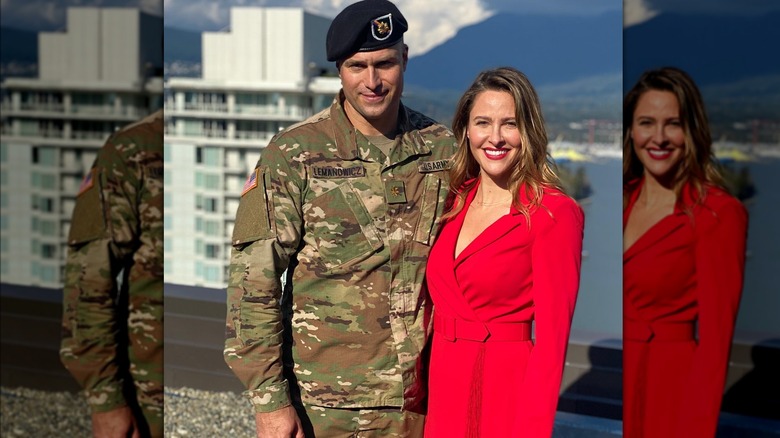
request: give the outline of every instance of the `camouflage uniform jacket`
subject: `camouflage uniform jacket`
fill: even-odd
[[[285,273],[285,301],[292,299],[291,317],[293,368],[304,404],[343,408],[393,406],[408,408],[418,407],[426,392],[421,354],[429,335],[430,308],[423,287],[424,268],[448,190],[446,167],[455,149],[454,137],[446,127],[402,105],[399,115],[400,133],[389,158],[351,125],[342,108],[343,94],[328,109],[278,134],[262,152],[258,165],[246,183],[237,214],[234,230],[228,291],[227,337],[224,354],[227,363],[248,389],[245,393],[258,412],[272,411],[290,404],[290,389],[282,365],[283,324],[281,276]]]
[[[142,406],[159,406],[160,420],[162,412],[163,238],[162,112],[160,111],[113,134],[100,150],[91,170],[83,180],[77,199],[69,232],[64,292],[63,336],[60,353],[62,362],[84,389],[90,406],[94,412],[111,410],[128,404],[123,390],[135,384],[138,400]],[[121,271],[122,277],[118,285],[117,277]]]

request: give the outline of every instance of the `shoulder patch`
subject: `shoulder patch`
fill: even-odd
[[[258,186],[258,176],[259,168],[255,168],[250,174],[247,179],[243,187],[242,191],[241,196],[243,196],[247,193]]]
[[[77,195],[77,197],[81,195],[90,189],[94,184],[94,176],[96,169],[93,167],[84,177],[80,185]]]
[[[441,160],[425,161],[420,161],[418,165],[418,172],[423,173],[435,172],[442,171],[450,169],[450,159],[439,159]]]

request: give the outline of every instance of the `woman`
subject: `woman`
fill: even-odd
[[[547,437],[551,435],[579,279],[584,215],[575,201],[563,194],[548,159],[546,133],[538,97],[525,75],[509,67],[481,72],[459,101],[452,127],[460,146],[453,159],[450,185],[455,195],[451,207],[443,218],[445,224],[430,254],[426,280],[434,306],[434,331],[430,365],[429,404],[425,437],[489,437],[498,436]],[[532,321],[536,326],[532,340]]]
[[[624,118],[624,434],[627,438],[648,437],[714,437],[715,433],[735,320],[742,287],[747,217],[743,206],[723,190],[712,152],[711,137],[701,96],[691,77],[677,68],[664,68],[645,73],[624,98]]]

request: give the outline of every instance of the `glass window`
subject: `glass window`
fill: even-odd
[[[57,279],[57,272],[56,268],[49,266],[40,266],[39,275],[40,279],[46,282],[55,282]]]
[[[47,212],[50,213],[54,211],[54,198],[33,195],[33,208],[43,212]]]
[[[7,162],[8,160],[8,148],[7,144],[3,143],[0,143],[0,162]]]
[[[205,255],[206,257],[211,259],[215,259],[219,258],[220,246],[221,245],[212,244],[209,244],[205,245]]]
[[[220,269],[219,267],[211,266],[207,266],[205,272],[205,278],[207,281],[214,282],[221,281],[220,274]]]
[[[217,190],[220,189],[220,177],[219,175],[211,174],[206,174],[205,177],[205,188],[213,190]]]
[[[41,256],[46,259],[52,259],[56,258],[57,249],[55,244],[42,244],[41,247]]]
[[[8,228],[8,219],[6,216],[2,215],[0,215],[0,229],[4,230]]]
[[[220,229],[219,222],[210,220],[206,220],[208,221],[205,221],[205,232],[207,235],[214,236],[218,236],[221,234],[219,233]]]
[[[164,217],[164,229],[168,230],[171,229],[172,229],[172,219],[170,215],[165,214]]]
[[[203,163],[210,166],[216,167],[221,165],[221,149],[214,147],[204,147],[203,150]],[[199,151],[202,148],[198,148]]]
[[[40,175],[40,187],[46,189],[53,190],[57,189],[57,181],[55,175],[46,173]]]
[[[51,166],[58,166],[58,150],[54,148],[50,147],[40,147],[38,154],[39,163],[44,165]]]
[[[217,210],[217,199],[215,198],[205,198],[204,209],[209,212],[216,212]]]
[[[40,220],[39,225],[39,230],[41,234],[48,236],[53,236],[57,235],[57,227],[55,221],[45,220]]]
[[[168,144],[164,144],[164,162],[171,162],[172,160],[172,145]]]

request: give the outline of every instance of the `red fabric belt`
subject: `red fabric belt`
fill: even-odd
[[[440,314],[434,311],[434,331],[440,334],[448,341],[454,341],[458,339],[480,342],[497,342],[526,341],[531,340],[531,322],[527,321],[514,323],[487,323],[468,321],[440,315]]]
[[[624,339],[643,342],[658,341],[690,341],[696,339],[696,321],[667,322],[652,322],[632,320],[624,320],[623,333]]]

